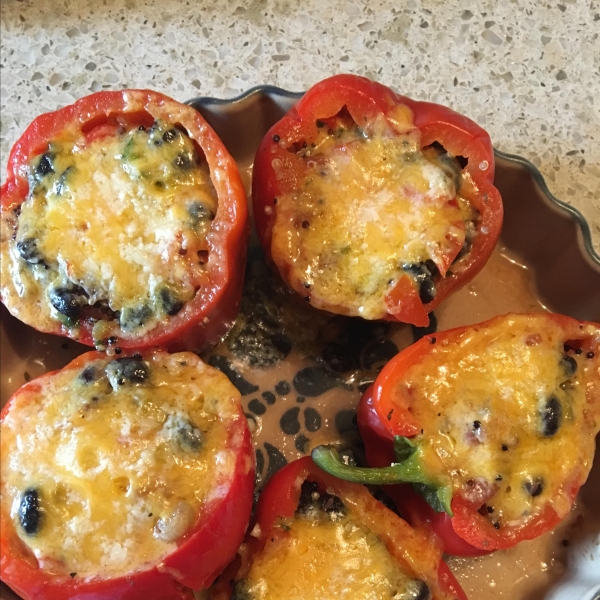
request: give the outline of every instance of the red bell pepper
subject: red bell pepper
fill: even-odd
[[[306,482],[317,484],[319,493],[337,497],[343,503],[351,517],[375,533],[401,568],[412,577],[422,580],[430,590],[433,600],[466,600],[466,595],[441,557],[441,549],[419,533],[372,496],[364,486],[340,480],[329,475],[316,466],[310,457],[304,457],[285,466],[271,478],[261,493],[250,529],[250,533],[241,548],[237,558],[217,581],[211,592],[211,600],[226,600],[239,597],[233,591],[233,586],[248,575],[254,561],[260,557],[268,542],[286,537],[288,529],[282,519],[292,519],[298,509],[302,485]]]
[[[413,526],[432,530],[441,539],[446,553],[464,556],[476,556],[532,539],[554,528],[566,516],[591,467],[595,449],[594,438],[600,426],[600,325],[553,314],[499,316],[487,322],[426,336],[397,355],[384,367],[371,387],[364,394],[358,407],[358,421],[370,467],[384,467],[346,475],[354,480],[383,484],[410,482],[414,485],[386,485],[386,491]],[[502,503],[517,502],[526,508],[515,518],[502,518]],[[321,450],[325,457],[320,466],[334,465],[329,471],[343,477],[331,456]],[[486,470],[489,463],[499,475],[489,477]],[[461,447],[460,461],[451,457]],[[424,391],[424,377],[433,382]],[[426,448],[436,448],[434,460]]]
[[[162,346],[174,351],[185,349],[200,350],[219,340],[230,326],[238,311],[244,274],[247,239],[249,232],[246,196],[236,164],[219,138],[197,111],[157,92],[145,90],[127,90],[95,93],[57,111],[41,115],[33,121],[13,147],[8,160],[7,179],[1,190],[1,212],[6,216],[24,203],[30,192],[30,165],[33,159],[48,151],[49,145],[66,133],[82,147],[98,139],[128,132],[139,127],[150,127],[157,119],[185,131],[208,165],[211,180],[218,198],[218,208],[207,237],[208,249],[207,264],[208,284],[197,290],[194,297],[153,328],[145,332],[125,335],[119,327],[108,342],[113,347],[136,349]],[[95,320],[94,315],[83,315],[75,333],[57,319],[52,325],[40,325],[34,314],[27,323],[45,332],[72,337],[87,345],[107,346],[107,339],[94,339],[92,331]],[[20,319],[23,312],[15,293],[7,294],[8,281],[3,281],[0,296],[11,312]]]
[[[72,373],[80,382],[93,361],[109,361],[104,353],[89,352],[78,357],[61,370],[48,373],[26,384],[12,396],[0,414],[0,426],[2,430],[2,465],[0,523],[0,579],[25,600],[140,600],[193,600],[191,589],[207,589],[231,560],[243,539],[249,521],[254,489],[254,454],[247,422],[235,391],[232,386],[227,411],[220,411],[226,437],[219,457],[215,457],[215,464],[229,464],[231,472],[226,475],[215,475],[214,485],[220,485],[219,492],[206,495],[195,523],[172,542],[176,547],[156,564],[150,563],[119,576],[106,576],[99,564],[97,575],[78,577],[77,573],[65,574],[65,567],[53,568],[53,561],[58,563],[61,556],[39,561],[26,543],[27,535],[19,534],[16,528],[22,528],[26,534],[36,534],[38,526],[31,518],[43,524],[53,492],[43,491],[33,517],[28,517],[34,525],[34,531],[27,530],[28,523],[22,520],[22,498],[16,514],[10,496],[15,493],[6,487],[12,448],[7,440],[7,420],[28,406],[56,376]],[[142,354],[123,354],[116,358],[134,358],[135,363],[125,363],[123,376],[133,381],[133,397],[140,399],[138,383],[151,372],[154,360],[166,355],[159,351],[147,351]],[[220,385],[226,385],[224,376],[207,367],[193,353],[179,353],[176,359],[198,368],[195,381],[201,380],[209,369],[213,383],[215,375]],[[55,428],[74,426],[73,420],[59,409],[57,413],[61,423],[50,423]],[[96,403],[92,410],[101,410],[108,396],[90,399]],[[140,414],[138,425],[142,427],[156,414],[149,412],[144,416]],[[137,488],[132,492],[143,498],[148,493]],[[89,396],[77,396],[83,405]],[[183,457],[175,460],[196,460]],[[92,380],[89,385],[100,386]],[[97,539],[99,545],[107,540]],[[127,440],[114,442],[129,444]],[[101,491],[111,493],[108,488]],[[160,491],[161,481],[157,481]]]
[[[395,93],[387,87],[355,75],[337,75],[314,85],[303,97],[265,136],[256,154],[253,175],[253,194],[254,216],[260,240],[267,256],[288,284],[314,306],[336,313],[365,316],[347,301],[347,294],[338,303],[323,287],[316,289],[312,283],[318,270],[329,269],[327,284],[343,276],[313,248],[321,263],[299,268],[298,262],[308,250],[296,240],[294,231],[311,231],[313,218],[318,223],[320,207],[310,209],[311,217],[303,214],[297,204],[305,186],[325,174],[332,153],[351,155],[363,138],[375,139],[384,129],[383,138],[406,136],[407,144],[416,139],[416,150],[444,147],[446,159],[458,166],[457,156],[469,162],[456,173],[461,196],[479,216],[468,225],[475,228],[470,243],[463,248],[466,222],[461,219],[451,223],[454,233],[449,230],[443,240],[430,240],[429,256],[421,256],[417,265],[403,265],[404,273],[396,274],[382,294],[382,318],[426,326],[428,322],[427,314],[436,308],[447,296],[467,283],[479,272],[489,258],[499,236],[503,215],[502,200],[494,185],[494,154],[488,134],[471,120],[443,106],[415,101]],[[324,131],[329,131],[333,140],[339,123],[344,127],[359,127],[357,140],[334,142],[328,152],[313,148],[313,144],[321,144]],[[413,184],[409,182],[404,187],[417,212],[420,201],[410,190]],[[282,241],[276,245],[273,236],[274,228],[280,228]],[[446,208],[457,208],[456,200],[448,198]],[[379,233],[364,234],[367,242]],[[386,214],[378,214],[380,223],[386,222]],[[333,199],[327,198],[318,201],[325,205]],[[359,216],[355,215],[353,227],[358,225]],[[423,279],[429,287],[423,291]]]

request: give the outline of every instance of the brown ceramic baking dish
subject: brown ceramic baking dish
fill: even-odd
[[[381,367],[394,353],[411,343],[420,332],[406,325],[392,325],[328,315],[296,302],[266,267],[254,235],[248,260],[242,312],[227,339],[203,358],[228,374],[243,395],[245,409],[254,434],[259,479],[263,481],[287,461],[302,456],[317,444],[336,443],[360,455],[361,450],[354,410],[362,391]],[[593,251],[589,226],[579,212],[551,195],[539,171],[525,159],[496,151],[496,185],[504,198],[505,220],[500,242],[482,273],[435,311],[435,326],[440,330],[478,322],[506,312],[553,311],[588,320],[600,321],[600,256]],[[600,552],[597,540],[600,535],[600,464],[596,463],[571,515],[555,531],[506,551],[475,559],[452,559],[448,561],[470,597],[492,600],[595,599],[600,589]],[[189,102],[209,120],[238,163],[249,191],[253,155],[264,134],[302,95],[262,85],[232,100],[198,98]],[[28,379],[63,366],[85,348],[63,338],[41,334],[15,320],[2,305],[0,315],[2,356],[1,404]],[[2,583],[0,600],[13,600],[17,597]]]

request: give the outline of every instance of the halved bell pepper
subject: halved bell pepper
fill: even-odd
[[[283,598],[294,600],[310,597],[359,599],[380,592],[380,598],[430,598],[434,600],[467,600],[464,592],[441,557],[441,550],[371,495],[365,487],[332,477],[316,466],[310,457],[304,457],[285,466],[270,479],[259,498],[250,532],[236,559],[219,579],[212,592],[212,600],[268,600]]]
[[[99,92],[77,100],[74,104],[36,118],[15,144],[9,156],[7,179],[1,190],[1,241],[2,259],[0,298],[14,316],[43,332],[67,336],[98,348],[144,348],[162,346],[174,350],[200,350],[217,342],[231,325],[239,310],[249,229],[247,201],[237,166],[220,139],[196,110],[149,89]]]
[[[589,474],[595,451],[595,436],[600,428],[600,325],[554,314],[505,315],[480,324],[428,335],[398,354],[384,367],[371,387],[364,394],[358,407],[358,422],[371,468],[355,475],[325,449],[317,449],[317,462],[328,471],[368,483],[405,485],[386,485],[386,491],[410,523],[417,528],[429,528],[441,538],[446,553],[469,557],[508,547],[550,531],[568,514],[579,489]]]
[[[473,121],[443,106],[411,100],[380,84],[355,75],[336,75],[313,86],[295,106],[267,132],[256,154],[253,173],[254,216],[263,249],[284,280],[311,305],[334,313],[427,326],[429,313],[449,295],[473,278],[487,262],[499,236],[503,215],[501,196],[494,186],[494,154],[488,134]]]
[[[239,393],[222,373],[204,364],[193,352],[169,354],[158,350],[138,354],[124,353],[113,357],[97,352],[84,353],[60,371],[51,372],[27,383],[12,396],[0,415],[1,438],[0,519],[0,578],[25,600],[84,600],[105,598],[113,600],[181,600],[194,598],[190,589],[208,588],[234,556],[248,526],[254,490],[254,456],[249,429],[240,402]]]

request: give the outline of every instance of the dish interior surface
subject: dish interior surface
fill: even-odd
[[[362,392],[386,361],[415,340],[419,333],[407,325],[370,322],[319,312],[295,298],[266,266],[253,231],[248,260],[242,312],[226,340],[202,358],[227,373],[241,393],[254,438],[260,485],[285,463],[309,453],[312,446],[333,442],[361,457],[362,451],[354,412]],[[507,312],[555,311],[581,319],[600,321],[600,258],[593,254],[581,215],[564,208],[550,196],[538,172],[522,159],[497,152],[496,181],[505,203],[505,222],[500,241],[488,264],[472,282],[441,304],[433,320],[438,330],[476,323]],[[593,587],[600,584],[600,467],[597,460],[572,512],[555,531],[509,550],[474,559],[449,559],[449,563],[470,598],[485,597],[489,600],[592,599]],[[266,131],[291,107],[299,95],[264,86],[232,102],[200,99],[191,102],[209,121],[238,162],[249,195],[254,152]],[[1,405],[27,380],[63,366],[87,348],[63,338],[41,334],[15,320],[2,305],[0,315],[2,358]],[[0,600],[13,600],[18,597],[2,584]]]

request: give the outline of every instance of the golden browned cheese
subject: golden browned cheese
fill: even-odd
[[[43,568],[60,573],[76,573],[78,577],[94,576],[114,577],[139,570],[160,560],[174,550],[182,536],[189,532],[202,516],[203,507],[227,492],[237,459],[228,439],[227,427],[238,417],[239,393],[220,372],[203,364],[194,353],[157,354],[147,361],[98,359],[82,369],[64,371],[43,380],[41,385],[18,393],[1,427],[1,509],[10,516],[18,535],[34,554]]]
[[[17,213],[3,211],[0,240],[2,254],[1,293],[3,301],[18,318],[43,330],[54,330],[58,321],[69,328],[73,336],[77,335],[78,319],[94,304],[98,324],[93,336],[98,340],[117,333],[125,337],[151,330],[158,322],[178,312],[206,279],[205,268],[208,231],[217,209],[217,201],[207,165],[188,136],[168,123],[158,122],[149,130],[139,129],[86,142],[79,131],[66,130],[59,139],[52,140],[46,153],[34,159],[29,167],[30,194]],[[73,294],[71,307],[64,308],[68,292]]]
[[[429,474],[442,476],[449,472],[455,493],[486,508],[482,511],[497,528],[524,524],[540,512],[548,502],[562,518],[570,509],[572,502],[571,484],[575,473],[581,484],[581,474],[587,475],[594,455],[594,435],[598,428],[586,399],[586,383],[598,377],[591,357],[564,349],[564,333],[559,325],[545,317],[514,315],[507,319],[494,321],[492,325],[466,331],[450,344],[436,343],[423,360],[406,371],[399,391],[409,404],[418,423],[425,424],[422,434],[415,438]],[[600,337],[600,330],[588,324],[581,334]]]
[[[372,532],[349,515],[331,519],[326,516],[299,517],[281,522],[284,533],[268,541],[262,553],[256,557],[242,589],[253,600],[305,600],[312,597],[321,600],[394,600],[398,598],[415,597],[408,592],[418,590],[421,583],[406,573],[388,551],[382,541]]]
[[[421,151],[419,130],[411,130],[411,115],[404,115],[404,133],[395,132],[382,117],[369,125],[369,133],[343,122],[328,128],[324,127],[314,146],[300,151],[307,166],[307,175],[300,189],[278,198],[271,250],[279,268],[291,267],[291,277],[303,283],[313,305],[321,308],[345,306],[344,312],[370,319],[383,318],[387,312],[385,297],[409,267],[431,260],[440,268],[445,254],[465,242],[465,223],[470,221],[468,235],[472,234],[477,213],[458,193],[461,167],[456,160],[432,149]],[[276,176],[279,165],[274,164]]]

